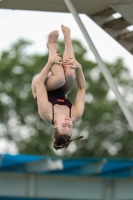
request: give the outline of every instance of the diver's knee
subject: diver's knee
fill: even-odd
[[[71,79],[75,79],[75,70],[73,69],[67,69],[69,70],[65,70],[65,77],[67,80]]]
[[[65,84],[66,80],[65,81],[65,76],[57,76],[57,82],[60,87],[61,87]]]

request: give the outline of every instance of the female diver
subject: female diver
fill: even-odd
[[[54,128],[54,136],[55,142],[54,140],[53,146],[56,150],[68,147],[69,143],[74,140],[82,138],[82,136],[71,140],[72,134],[73,124],[77,122],[81,117],[84,111],[85,97],[86,81],[82,70],[82,66],[76,61],[72,44],[70,37],[70,29],[62,24],[61,28],[64,36],[65,51],[64,49],[63,59],[57,54],[56,45],[57,40],[59,35],[59,31],[55,30],[50,33],[48,37],[47,47],[49,51],[49,57],[47,63],[40,73],[33,78],[32,85],[32,89],[33,97],[37,100],[39,114],[42,120],[50,124],[53,124]],[[67,95],[75,84],[75,76],[77,83],[77,91],[74,105],[67,99]]]

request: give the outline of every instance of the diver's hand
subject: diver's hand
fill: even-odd
[[[70,59],[65,59],[67,60],[63,61],[63,65],[69,65],[70,67],[71,68],[76,70],[80,68],[82,68],[80,63],[74,58],[68,58]]]
[[[51,65],[56,64],[63,64],[63,61],[61,57],[60,58],[60,54],[57,54],[53,56],[48,60],[53,64]]]

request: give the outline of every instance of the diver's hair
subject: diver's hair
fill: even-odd
[[[81,139],[82,138],[84,137],[82,136],[81,136],[77,138],[71,139],[71,137],[67,135],[60,135],[58,132],[57,128],[55,128],[54,131],[54,136],[55,142],[54,140],[53,146],[56,150],[60,149],[67,148],[72,141]]]

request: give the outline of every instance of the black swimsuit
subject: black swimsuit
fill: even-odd
[[[69,115],[71,119],[71,109],[72,105],[70,101],[69,100],[65,98],[65,96],[64,92],[60,89],[57,89],[52,91],[47,92],[48,96],[49,103],[50,102],[51,102],[53,106],[53,111],[52,124],[54,124],[54,106],[55,104],[62,105],[66,105],[70,110]],[[37,102],[37,97],[35,99]]]

